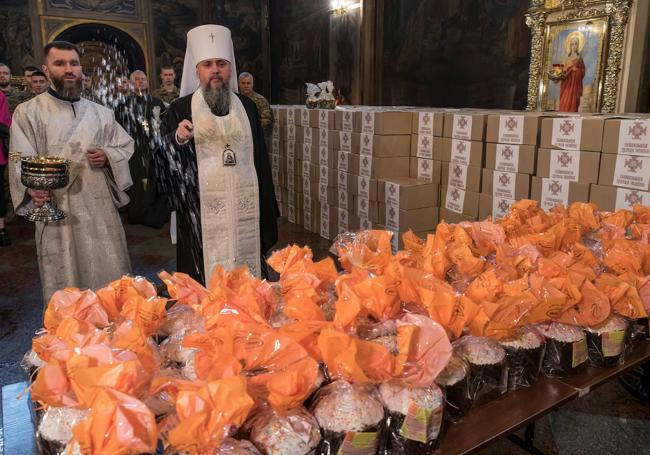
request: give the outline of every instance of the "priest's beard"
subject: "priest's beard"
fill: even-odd
[[[229,114],[230,104],[230,90],[228,82],[224,82],[218,87],[212,88],[209,83],[206,87],[203,87],[203,95],[206,102],[210,108],[212,113],[217,116],[223,116]]]
[[[55,77],[52,75],[50,75],[51,81],[54,88],[59,95],[65,99],[72,100],[78,100],[80,97],[83,85],[82,79],[83,78],[79,77],[73,81],[67,80],[64,79],[65,75],[62,77]]]

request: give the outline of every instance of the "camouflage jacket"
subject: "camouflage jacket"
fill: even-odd
[[[180,92],[178,87],[174,86],[171,92],[166,91],[161,87],[155,90],[152,94],[152,96],[156,97],[162,100],[167,106],[173,101],[178,98],[179,98]]]
[[[261,125],[265,133],[270,132],[273,122],[273,114],[269,102],[261,95],[256,92],[254,92],[248,97],[253,100],[257,107]]]
[[[15,108],[20,104],[36,96],[34,93],[28,90],[20,90],[13,87],[5,93],[11,114],[13,115]]]

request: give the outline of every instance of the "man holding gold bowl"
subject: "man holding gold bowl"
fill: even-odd
[[[48,44],[44,49],[45,62],[43,69],[51,83],[49,90],[18,106],[15,111],[11,128],[10,161],[10,175],[12,200],[18,214],[36,222],[36,241],[40,274],[45,304],[56,290],[67,287],[98,288],[131,271],[124,230],[117,209],[129,202],[125,192],[132,184],[128,163],[133,151],[133,141],[116,121],[111,110],[80,97],[82,90],[82,71],[78,51],[72,43],[59,41]]]

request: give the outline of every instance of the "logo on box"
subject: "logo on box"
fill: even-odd
[[[509,175],[505,173],[502,173],[499,177],[499,184],[503,187],[504,187],[510,183],[511,179]]]
[[[568,136],[573,132],[575,131],[575,126],[572,120],[568,119],[567,119],[562,122],[562,123],[559,128],[561,132],[562,132],[564,136]]]
[[[641,138],[646,136],[647,132],[647,127],[644,126],[642,122],[634,122],[632,126],[629,127],[628,134],[634,138],[636,140],[640,140]]]
[[[515,130],[517,128],[518,124],[518,122],[515,117],[508,117],[508,119],[505,123],[506,128],[511,132]]]
[[[548,188],[550,192],[551,192],[553,196],[557,196],[562,190],[562,184],[555,180],[552,180],[549,184]]]
[[[468,122],[465,116],[461,116],[458,118],[457,125],[458,127],[463,130],[467,128],[468,124]]]
[[[633,173],[637,173],[637,170],[641,170],[642,168],[643,161],[640,160],[636,157],[632,157],[629,159],[625,159],[625,166],[629,171]]]
[[[557,160],[561,167],[568,167],[569,164],[572,163],[572,158],[569,154],[568,152],[563,152],[558,155]]]
[[[502,149],[501,154],[504,159],[508,161],[510,161],[514,155],[514,150],[509,146],[504,146]]]

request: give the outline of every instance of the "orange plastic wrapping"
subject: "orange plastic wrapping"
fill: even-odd
[[[140,277],[123,276],[122,278],[114,281],[107,286],[97,291],[97,295],[101,304],[106,310],[112,320],[118,320],[123,307],[134,300],[148,299],[156,297],[157,293],[155,287],[147,279]]]
[[[54,293],[51,298],[46,309],[44,317],[44,327],[49,331],[54,331],[63,320],[69,318],[74,318],[88,322],[100,328],[107,327],[110,323],[109,315],[101,304],[96,294],[90,290],[82,291],[77,288],[70,287]]]
[[[176,300],[180,303],[196,309],[208,293],[207,289],[188,275],[183,273],[177,272],[170,274],[166,272],[160,272],[159,277],[166,286],[169,294],[172,299]]]
[[[356,234],[348,234],[345,236],[340,236],[332,247],[332,250],[339,256],[339,261],[345,270],[349,272],[353,266],[375,274],[381,274],[386,265],[391,261],[392,255],[391,238],[394,233],[387,231],[371,230],[373,231],[362,231]]]
[[[74,440],[78,443],[82,453],[97,455],[126,455],[146,453],[151,453],[155,452],[157,437],[155,416],[142,402],[130,395],[116,390],[108,389],[99,389],[92,399],[90,415],[73,429]]]

